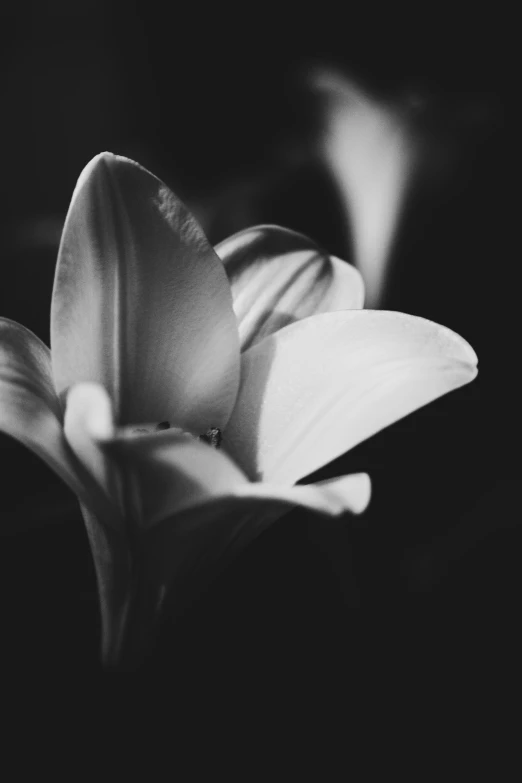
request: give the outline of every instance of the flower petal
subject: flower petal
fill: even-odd
[[[364,286],[359,272],[351,265],[327,254],[312,241],[302,234],[276,226],[260,225],[237,233],[216,246],[215,250],[222,259],[230,281],[241,342],[241,350],[245,350],[270,334],[291,323],[317,313],[348,309],[362,309],[364,301]]]
[[[189,211],[163,183],[131,160],[105,153],[94,158],[83,171],[74,192],[64,228],[54,286],[51,321],[53,371],[58,392],[62,398],[70,386],[83,381],[101,383],[112,398],[116,419],[121,423],[164,420],[198,433],[211,426],[222,427],[227,421],[237,393],[239,357],[238,335],[229,285],[221,263]]]
[[[192,507],[201,505],[223,494],[229,494],[234,487],[249,483],[248,479],[227,455],[187,435],[181,435],[167,430],[151,434],[125,436],[120,434],[100,444],[126,475],[132,474],[134,487],[139,490],[139,514],[135,522],[142,527],[148,527],[166,518]]]
[[[30,331],[18,323],[2,318],[0,322],[0,429],[26,446],[46,462],[78,496],[90,504],[96,503],[97,508],[105,502],[96,494],[68,446],[63,430],[60,405],[54,389],[51,372],[50,350]]]
[[[359,514],[365,510],[370,500],[371,492],[371,484],[369,476],[364,473],[358,473],[318,482],[308,485],[300,485],[288,487],[262,482],[252,482],[237,488],[234,493],[234,497],[263,501],[276,501],[293,506],[300,506],[321,515],[338,516],[347,512]]]
[[[241,385],[235,409],[224,435],[224,448],[251,478],[290,484],[309,474],[380,430],[440,396],[471,381],[476,376],[476,356],[469,344],[451,330],[424,319],[399,313],[364,310],[322,314],[289,326],[266,339],[242,355]]]
[[[305,486],[282,487],[278,484],[250,482],[226,454],[204,444],[189,436],[181,436],[167,431],[138,437],[118,437],[100,444],[119,462],[123,470],[134,470],[141,487],[142,526],[148,528],[175,514],[226,498],[274,503],[289,507],[299,505],[317,513],[335,516],[345,512],[360,513],[366,508],[370,498],[370,483],[367,474],[356,474]]]

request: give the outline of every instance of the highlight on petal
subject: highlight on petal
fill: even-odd
[[[110,439],[114,433],[114,426],[111,401],[107,392],[102,386],[92,383],[80,383],[71,388],[67,396],[64,424],[65,435],[70,446],[82,464],[87,468],[107,497],[116,502],[118,494],[117,477],[113,466],[100,445],[104,441]]]
[[[239,232],[217,245],[215,250],[222,260],[231,285],[235,312],[238,322],[242,351],[247,349],[268,335],[291,323],[317,313],[348,309],[362,309],[364,302],[364,285],[359,272],[349,264],[329,255],[304,235],[277,226],[260,225]]]
[[[321,314],[289,326],[264,340],[243,354],[241,385],[234,413],[224,434],[224,447],[250,478],[290,485],[313,472],[385,427],[444,394],[473,380],[476,374],[477,357],[467,342],[449,329],[422,318],[393,312],[363,310]]]
[[[367,293],[367,307],[374,308],[380,303],[385,283],[390,251],[407,187],[410,180],[417,153],[415,143],[404,117],[398,109],[375,101],[344,76],[332,70],[321,69],[310,73],[308,79],[310,86],[321,95],[323,104],[324,130],[320,144],[322,155],[338,187],[355,245],[355,262],[364,279]]]
[[[74,192],[61,240],[52,301],[51,332],[53,371],[58,394],[63,398],[68,388],[80,382],[97,382],[105,387],[113,403],[115,418],[121,424],[168,420],[180,427],[197,433],[210,425],[223,428],[231,412],[237,391],[239,364],[239,340],[230,289],[223,266],[189,211],[162,182],[133,161],[104,152],[92,160],[83,171]]]
[[[23,444],[45,461],[76,494],[85,499],[89,498],[90,488],[65,439],[62,426],[60,405],[54,389],[51,372],[50,350],[30,331],[21,325],[8,319],[0,318],[0,429]],[[95,502],[94,494],[89,500]]]

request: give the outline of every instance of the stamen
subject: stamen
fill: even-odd
[[[200,436],[199,440],[207,443],[214,448],[219,449],[222,441],[222,434],[220,429],[216,427],[210,427],[205,434]]]

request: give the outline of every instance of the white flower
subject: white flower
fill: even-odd
[[[102,658],[109,665],[140,653],[169,588],[180,601],[268,525],[296,504],[328,516],[363,511],[370,499],[370,481],[364,473],[303,486],[294,483],[404,415],[474,378],[477,358],[469,345],[450,330],[423,319],[398,313],[362,311],[363,285],[356,269],[324,253],[305,237],[278,227],[262,226],[243,231],[212,249],[191,214],[163,183],[132,161],[106,153],[89,162],[77,183],[62,235],[51,308],[51,350],[22,325],[0,318],[0,428],[40,455],[79,496],[97,571],[102,614]]]

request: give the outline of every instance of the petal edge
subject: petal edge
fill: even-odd
[[[364,302],[364,286],[361,275],[353,266],[325,252],[309,238],[297,232],[274,225],[259,225],[239,232],[220,243],[215,249],[224,264],[231,286],[240,335],[242,352],[270,334],[294,322],[318,313],[347,309],[362,309]]]

